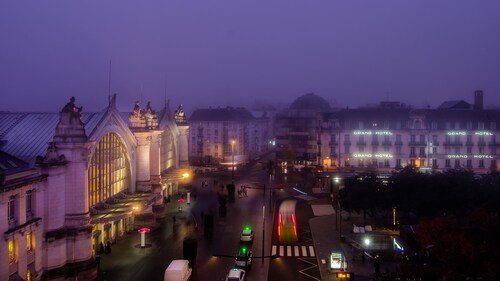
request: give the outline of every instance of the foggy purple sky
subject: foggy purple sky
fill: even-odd
[[[73,94],[86,111],[96,111],[105,107],[107,102],[109,60],[112,60],[111,93],[117,92],[119,110],[132,110],[134,100],[140,100],[142,84],[143,104],[150,99],[156,109],[163,104],[165,87],[173,109],[181,102],[189,112],[196,107],[235,105],[246,105],[256,100],[289,103],[302,94],[313,92],[343,106],[355,106],[387,100],[396,100],[419,106],[426,102],[434,108],[446,99],[464,99],[471,103],[474,89],[482,89],[485,93],[485,105],[500,106],[500,1],[445,0],[393,1],[320,0],[216,1],[163,0],[159,1],[0,1],[0,110],[23,111],[58,111]]]

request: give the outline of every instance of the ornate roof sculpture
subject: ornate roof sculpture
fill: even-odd
[[[186,115],[183,109],[182,105],[183,104],[179,105],[174,114],[174,118],[177,125],[187,125],[187,120]]]
[[[129,114],[129,127],[135,129],[154,129],[158,128],[158,118],[157,113],[153,110],[149,101],[148,101],[146,109],[141,109],[139,102],[140,101],[136,101],[134,107],[133,112]]]

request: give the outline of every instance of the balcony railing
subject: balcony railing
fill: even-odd
[[[466,144],[466,146],[472,146],[475,144],[471,141],[467,141]]]
[[[426,146],[427,144],[426,142],[416,141],[410,141],[409,144],[411,146]]]
[[[358,145],[365,146],[366,145],[366,141],[358,141],[356,144]]]
[[[411,158],[417,158],[417,154],[415,153],[410,153],[409,156]]]
[[[403,145],[403,142],[399,140],[400,141],[396,140],[398,141],[395,141],[395,145]]]
[[[462,146],[462,142],[444,142],[443,145],[446,146]]]
[[[387,146],[391,146],[392,144],[392,142],[390,141],[384,141],[383,140],[382,145]]]
[[[351,141],[347,140],[345,140],[344,143],[344,145],[351,145]]]

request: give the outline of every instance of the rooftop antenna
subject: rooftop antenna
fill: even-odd
[[[142,106],[143,102],[143,85],[141,82],[140,91],[140,103]]]
[[[164,97],[165,109],[167,106],[167,76],[165,76],[165,82],[164,93]]]
[[[111,95],[110,91],[111,85],[111,59],[109,62],[109,66],[108,83],[108,104],[112,103],[111,102]]]

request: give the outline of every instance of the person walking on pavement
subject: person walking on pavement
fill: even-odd
[[[111,253],[111,242],[108,240],[106,244],[106,253],[109,254]]]
[[[100,254],[104,254],[105,252],[104,244],[101,242],[100,241],[99,248],[99,252]]]
[[[173,219],[173,223],[175,226],[176,222],[176,217],[174,214]]]

